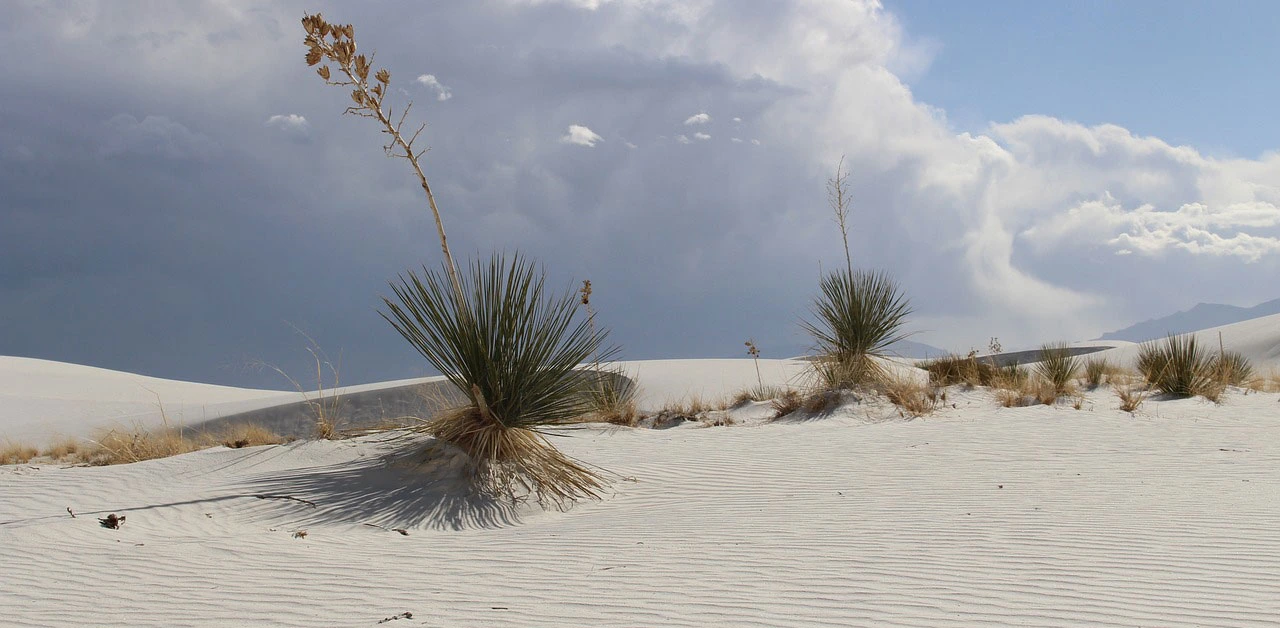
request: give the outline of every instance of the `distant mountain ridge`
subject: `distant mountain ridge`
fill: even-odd
[[[1103,334],[1098,340],[1119,340],[1138,342],[1161,338],[1171,333],[1180,334],[1239,322],[1280,313],[1280,298],[1246,308],[1230,305],[1201,303],[1188,310],[1160,318],[1144,321],[1123,329]]]

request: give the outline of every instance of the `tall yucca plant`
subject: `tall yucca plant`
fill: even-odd
[[[821,282],[821,293],[813,305],[814,320],[801,323],[805,330],[815,339],[819,353],[817,365],[819,374],[828,387],[843,388],[867,383],[884,374],[872,358],[884,355],[890,345],[907,337],[902,331],[906,318],[912,312],[909,302],[895,280],[884,271],[845,270],[832,271]]]
[[[584,318],[575,322],[576,299],[573,293],[555,296],[545,290],[545,275],[522,257],[495,255],[487,263],[475,262],[467,275],[460,275],[461,293],[451,289],[447,271],[410,272],[392,285],[396,299],[384,298],[386,320],[469,399],[469,406],[429,421],[423,429],[465,450],[476,464],[481,487],[494,493],[514,495],[523,489],[554,502],[595,495],[603,483],[596,474],[557,451],[535,428],[574,421],[587,410],[576,368],[598,354],[606,336]]]
[[[487,266],[476,262],[469,282],[464,282],[449,248],[441,214],[419,160],[425,149],[415,148],[424,124],[410,134],[402,130],[412,104],[408,102],[397,116],[388,102],[391,74],[384,68],[373,70],[373,58],[357,52],[354,26],[328,23],[319,13],[303,16],[305,60],[326,84],[351,89],[347,114],[373,119],[390,139],[383,148],[387,155],[407,159],[431,209],[443,257],[442,274],[425,271],[421,278],[411,271],[392,286],[399,303],[385,298],[390,314],[382,315],[469,398],[470,404],[429,421],[424,429],[436,437],[456,445],[472,456],[481,490],[515,495],[521,486],[542,499],[563,500],[595,495],[603,483],[595,474],[563,455],[531,427],[562,422],[583,412],[574,393],[578,378],[571,370],[596,352],[603,337],[585,322],[573,324],[573,297],[557,298],[544,294],[543,275],[517,256],[509,263],[495,255]]]

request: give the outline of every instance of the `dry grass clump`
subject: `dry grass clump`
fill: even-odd
[[[915,379],[907,377],[886,377],[882,382],[879,388],[888,400],[900,408],[911,417],[918,417],[928,415],[936,409],[940,402],[940,392],[938,387],[925,384]]]
[[[785,386],[767,386],[759,385],[757,386],[748,388],[741,390],[731,397],[731,403],[730,407],[739,407],[751,403],[776,400],[795,391]]]
[[[47,457],[55,461],[61,461],[67,459],[81,451],[84,447],[83,443],[77,439],[69,437],[62,437],[57,439],[43,450],[42,455]]]
[[[804,398],[798,390],[788,389],[781,395],[773,399],[771,403],[775,418],[779,418],[793,413],[802,408],[804,404]]]
[[[217,440],[224,446],[230,448],[241,448],[284,443],[288,440],[268,428],[255,424],[244,423],[228,426]]]
[[[1252,378],[1248,379],[1243,385],[1257,392],[1280,392],[1280,371],[1273,369],[1264,374],[1255,372]]]
[[[996,380],[1001,374],[1001,368],[996,366],[991,360],[979,360],[974,352],[966,357],[950,354],[925,362],[921,367],[928,372],[933,383],[940,386],[965,385],[972,387],[979,386],[991,386],[996,384]]]
[[[1150,390],[1133,384],[1127,384],[1115,387],[1115,391],[1120,401],[1120,409],[1127,412],[1133,413],[1140,408],[1143,403],[1150,394]]]
[[[132,432],[111,429],[92,441],[92,445],[86,448],[80,455],[81,460],[95,466],[126,464],[178,455],[198,450],[210,446],[208,440],[198,440],[189,432],[180,428],[164,427],[157,429],[149,429],[138,426]]]
[[[0,448],[0,465],[24,464],[39,455],[39,450],[27,444],[8,441],[7,440]]]
[[[631,427],[635,426],[640,417],[635,401],[636,386],[634,380],[615,368],[597,366],[594,370],[581,372],[586,379],[584,390],[590,412],[583,416],[585,420],[602,422]]]
[[[661,411],[663,413],[679,416],[695,417],[708,412],[726,409],[727,404],[709,399],[700,394],[694,394],[688,397],[678,400],[672,400],[665,403]]]

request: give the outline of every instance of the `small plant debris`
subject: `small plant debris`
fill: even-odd
[[[405,611],[405,612],[389,617],[383,619],[378,622],[380,624],[387,623],[391,621],[402,619],[412,619],[413,615],[410,611]]]
[[[124,516],[118,516],[113,513],[104,518],[99,518],[100,525],[105,528],[112,529],[119,529],[125,523],[126,517]]]
[[[293,538],[301,539],[305,539],[308,534],[306,530],[298,530],[293,533]]]
[[[65,508],[69,514],[72,518],[77,518],[77,517],[70,507]]]

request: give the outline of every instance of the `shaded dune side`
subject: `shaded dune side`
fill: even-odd
[[[438,379],[392,387],[337,394],[309,394],[311,400],[282,404],[229,415],[195,424],[191,427],[216,433],[228,426],[243,424],[261,425],[282,436],[292,438],[310,438],[316,434],[316,403],[335,410],[337,427],[343,432],[358,432],[365,429],[394,426],[409,426],[431,417],[441,411],[468,403],[467,398],[450,381]],[[610,372],[609,377],[623,377]]]

